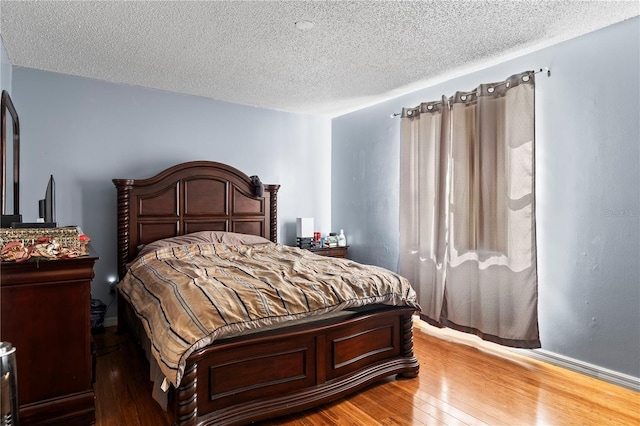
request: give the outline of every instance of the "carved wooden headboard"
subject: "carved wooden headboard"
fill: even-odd
[[[235,232],[262,236],[276,243],[277,235],[277,192],[280,185],[264,185],[264,194],[256,197],[251,179],[247,175],[228,165],[209,161],[194,161],[176,165],[148,179],[112,179],[117,189],[118,272],[121,279],[124,275],[127,263],[135,258],[138,246],[161,239],[204,230]]]

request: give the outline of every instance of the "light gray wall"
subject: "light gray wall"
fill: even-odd
[[[11,63],[5,48],[2,40],[0,38],[0,90],[6,90],[11,94],[11,82],[12,68]]]
[[[399,118],[390,118],[390,114],[461,90],[471,90],[481,83],[499,81],[520,71],[550,67],[552,74],[550,78],[538,73],[536,81],[537,184],[537,222],[539,277],[539,322],[543,349],[635,377],[640,377],[640,83],[640,17],[630,20],[540,51],[368,108],[334,119],[332,123],[332,224],[335,229],[344,228],[355,260],[396,269],[398,256]]]
[[[32,69],[13,67],[13,96],[20,118],[22,130],[21,211],[24,221],[33,221],[38,217],[37,202],[43,197],[49,175],[53,174],[56,182],[57,220],[60,226],[79,225],[90,238],[100,258],[95,267],[96,274],[92,287],[93,296],[109,303],[107,280],[116,276],[116,192],[112,178],[147,178],[177,163],[195,160],[210,160],[228,164],[250,175],[257,174],[264,183],[279,184],[279,242],[295,243],[295,217],[315,217],[316,228],[326,232],[330,226],[330,151],[331,124],[330,119],[230,104],[202,98],[115,84]],[[109,319],[116,315],[115,304],[105,316]]]
[[[13,191],[13,161],[13,140],[11,135],[13,135],[13,123],[10,117],[7,116],[6,123],[6,136],[7,144],[5,148],[7,167],[5,177],[11,181],[5,183],[5,212],[8,214],[14,214]],[[5,48],[2,40],[0,38],[0,91],[5,90],[12,96],[11,84],[12,80],[12,65]]]

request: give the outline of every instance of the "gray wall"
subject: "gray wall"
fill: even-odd
[[[257,174],[264,183],[280,184],[279,201],[279,242],[295,243],[295,217],[315,217],[316,228],[327,233],[330,227],[330,144],[331,123],[330,119],[229,104],[202,98],[121,85],[37,70],[13,67],[12,95],[22,126],[21,212],[25,221],[33,221],[38,217],[37,200],[43,198],[49,174],[53,174],[56,181],[57,220],[61,226],[78,225],[91,237],[93,246],[100,258],[96,265],[92,289],[93,297],[109,302],[107,281],[116,277],[116,193],[112,178],[146,178],[180,162],[195,160],[210,160],[228,164],[250,175]],[[116,315],[115,303],[105,316],[110,320]]]
[[[7,163],[6,178],[10,179],[10,183],[6,186],[5,212],[8,214],[13,214],[14,210],[13,199],[13,174],[12,170],[13,148],[12,136],[13,134],[13,124],[11,119],[7,115],[6,124],[6,136],[8,143],[6,147],[6,155]],[[11,63],[3,43],[0,38],[0,91],[5,90],[11,95],[12,67]]]
[[[543,349],[624,374],[640,378],[640,129],[640,68],[639,63],[640,17],[630,20],[540,51],[512,60],[334,119],[332,123],[332,224],[335,229],[344,228],[353,259],[396,269],[398,256],[399,118],[390,118],[390,114],[457,91],[473,89],[480,83],[499,81],[520,71],[550,67],[552,74],[550,78],[538,73],[536,90],[537,174],[537,223],[539,274],[539,322]]]
[[[7,90],[10,94],[11,82],[12,68],[11,63],[3,43],[0,38],[0,90]]]

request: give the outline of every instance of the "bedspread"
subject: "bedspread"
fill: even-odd
[[[131,264],[126,275],[118,285],[119,291],[129,302],[140,319],[151,342],[152,353],[166,377],[175,387],[179,386],[189,355],[224,336],[277,323],[349,308],[373,304],[408,306],[418,309],[415,292],[406,279],[386,269],[357,263],[350,260],[323,257],[301,249],[270,243],[262,245],[193,244],[163,248],[142,256]]]

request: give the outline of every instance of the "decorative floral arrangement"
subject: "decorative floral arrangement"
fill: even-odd
[[[69,259],[83,256],[88,254],[88,246],[90,239],[87,235],[79,233],[76,244],[62,244],[54,237],[45,236],[29,240],[15,240],[9,241],[4,245],[0,251],[0,261],[5,262],[20,262],[35,258],[52,260],[59,259]]]

